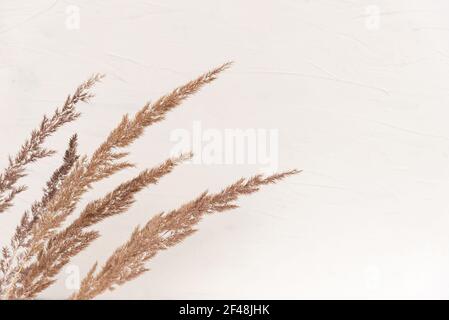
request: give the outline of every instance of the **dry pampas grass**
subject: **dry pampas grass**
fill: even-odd
[[[229,62],[176,89],[152,103],[147,103],[131,118],[126,114],[91,156],[79,155],[77,151],[77,134],[71,137],[61,165],[56,169],[46,184],[41,199],[37,201],[23,215],[9,245],[4,247],[0,261],[0,299],[32,299],[56,281],[56,277],[67,263],[100,236],[99,232],[91,229],[94,225],[110,217],[125,213],[135,201],[135,195],[144,188],[155,183],[193,155],[187,154],[169,159],[154,168],[144,170],[135,177],[119,185],[103,197],[89,203],[71,223],[67,223],[67,218],[73,215],[81,198],[95,183],[134,165],[125,159],[128,154],[125,149],[144,133],[145,128],[164,119],[167,113],[204,86],[216,79],[219,74],[231,66]],[[235,202],[240,196],[254,193],[263,185],[274,183],[299,171],[294,170],[266,177],[258,175],[248,179],[241,179],[218,193],[203,193],[197,198],[168,213],[160,213],[151,218],[145,226],[136,228],[129,240],[116,250],[100,269],[95,264],[80,284],[79,289],[69,299],[91,299],[137,277],[147,271],[146,262],[160,251],[175,245],[196,231],[195,227],[204,215],[236,208]],[[39,159],[52,155],[54,151],[43,148],[45,139],[66,123],[76,120],[80,114],[75,108],[79,101],[87,102],[93,95],[89,90],[104,76],[94,75],[69,95],[62,107],[57,109],[52,117],[44,117],[38,129],[34,130],[15,157],[10,159],[8,167],[0,174],[0,212],[7,213],[11,210],[15,196],[27,188],[17,184],[25,174],[27,165]]]
[[[17,186],[17,181],[25,175],[25,169],[28,164],[42,158],[52,155],[56,151],[43,148],[44,141],[59,128],[69,122],[76,120],[81,115],[75,108],[78,102],[86,102],[94,96],[89,91],[97,81],[101,81],[102,75],[95,75],[78,87],[73,95],[68,96],[62,108],[57,108],[51,118],[44,116],[38,128],[32,131],[30,138],[26,140],[15,157],[9,159],[9,165],[0,175],[0,214],[12,206],[12,202],[17,194],[25,190],[26,186]]]

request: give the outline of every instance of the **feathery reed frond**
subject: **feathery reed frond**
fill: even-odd
[[[31,206],[30,210],[24,213],[9,245],[3,248],[0,263],[0,299],[32,299],[56,281],[56,276],[71,259],[89,246],[101,234],[91,228],[106,219],[126,212],[135,201],[135,195],[150,184],[155,184],[183,161],[190,158],[191,154],[169,159],[155,168],[144,170],[132,179],[122,183],[104,196],[87,204],[78,217],[65,225],[66,218],[73,213],[82,197],[95,183],[133,165],[124,158],[129,154],[125,149],[143,134],[146,127],[165,119],[166,114],[204,86],[217,78],[218,74],[230,67],[231,63],[226,63],[165,95],[154,102],[145,104],[133,117],[125,116],[90,157],[77,154],[77,135],[71,138],[60,167],[56,169],[44,188],[42,198]],[[101,269],[95,264],[84,279],[78,291],[70,299],[89,299],[133,279],[146,271],[145,263],[160,251],[175,245],[196,231],[195,227],[204,215],[236,208],[235,202],[240,196],[257,192],[262,185],[274,183],[299,171],[293,170],[266,177],[258,175],[248,179],[241,179],[218,193],[213,194],[205,192],[197,198],[170,212],[158,214],[148,221],[144,227],[137,227],[128,241],[114,252]],[[44,117],[40,127],[34,131],[14,159],[10,159],[10,164],[0,176],[0,213],[11,206],[15,196],[26,188],[16,184],[24,175],[27,164],[55,153],[42,147],[45,139],[65,123],[75,120],[80,115],[74,108],[79,101],[87,102],[93,95],[88,91],[103,75],[95,75],[77,89],[73,95],[69,96],[61,109],[57,109],[51,118]]]
[[[67,150],[65,152],[61,166],[55,170],[50,179],[46,184],[41,200],[34,203],[31,208],[31,212],[26,211],[22,217],[19,225],[16,229],[15,233],[11,240],[10,247],[4,247],[2,251],[2,257],[0,260],[0,271],[2,275],[0,279],[0,297],[4,290],[4,284],[11,280],[14,275],[14,271],[17,271],[21,267],[13,263],[17,260],[21,260],[24,254],[25,249],[30,246],[30,232],[33,225],[39,218],[48,201],[52,198],[62,182],[79,157],[77,153],[77,136],[76,134],[71,137]]]
[[[24,170],[28,164],[37,160],[54,154],[54,150],[47,149],[43,147],[45,140],[64,124],[75,120],[80,116],[75,107],[79,101],[86,102],[94,96],[89,90],[99,81],[103,78],[103,75],[95,74],[77,88],[73,95],[68,96],[62,108],[57,108],[51,118],[44,116],[38,128],[33,131],[14,158],[9,157],[9,165],[0,175],[0,214],[11,207],[15,196],[25,190],[26,186],[17,186],[18,180],[26,175]]]
[[[137,227],[127,242],[115,251],[98,273],[96,273],[97,263],[93,266],[82,282],[79,290],[70,299],[91,299],[108,290],[112,290],[116,287],[137,277],[148,270],[144,264],[160,251],[175,245],[196,231],[195,227],[204,215],[232,209],[239,207],[234,203],[240,195],[246,195],[256,192],[263,185],[274,183],[289,176],[300,172],[296,170],[286,172],[273,175],[265,178],[260,175],[247,179],[241,179],[220,192],[215,194],[204,193],[194,200],[166,214],[162,213],[155,216],[142,228]]]
[[[218,74],[228,68],[231,64],[227,63],[206,73],[169,93],[152,104],[147,104],[130,120],[128,116],[124,116],[122,120],[90,158],[83,156],[76,161],[71,171],[65,178],[58,189],[46,205],[40,218],[33,226],[30,232],[30,246],[17,262],[21,269],[29,265],[31,261],[38,259],[41,252],[43,252],[48,241],[56,234],[58,229],[69,215],[74,211],[83,194],[91,187],[93,183],[104,179],[121,170],[133,166],[129,162],[122,160],[129,153],[119,150],[128,146],[143,134],[145,128],[164,119],[166,113],[176,107],[185,99],[199,90],[205,85],[216,79]],[[16,276],[10,282],[6,284],[8,296],[14,295],[21,280]],[[92,233],[88,233],[80,243],[84,244],[87,241],[93,241],[96,236]]]
[[[35,231],[36,243],[47,240],[52,235],[51,231],[59,227],[66,217],[72,213],[81,197],[90,187],[93,183],[108,177],[121,170],[133,166],[129,162],[121,160],[129,154],[119,150],[128,146],[143,134],[145,128],[164,119],[165,115],[188,97],[198,91],[205,85],[216,79],[217,75],[229,67],[231,63],[227,63],[208,72],[167,94],[152,104],[146,104],[131,120],[125,115],[120,123],[94,153],[90,159],[85,156],[78,160],[71,172],[62,183],[59,190],[47,205],[45,214],[40,221],[41,222]]]
[[[175,158],[169,159],[160,165],[152,169],[148,169],[143,171],[133,179],[121,184],[111,192],[105,196],[88,204],[77,219],[62,231],[58,233],[49,240],[44,248],[41,248],[37,255],[37,260],[30,265],[22,269],[21,278],[16,283],[8,298],[19,299],[28,299],[34,297],[54,282],[54,278],[69,261],[74,256],[84,249],[99,236],[98,231],[85,231],[85,229],[107,218],[126,212],[135,201],[135,194],[151,184],[155,184],[164,176],[170,173],[177,165],[186,160],[191,158],[191,154],[186,154]]]
[[[143,108],[136,113],[133,119],[130,120],[128,115],[125,115],[120,123],[111,133],[106,140],[97,150],[93,155],[90,164],[92,166],[97,166],[100,164],[106,165],[127,155],[124,153],[113,153],[113,148],[123,148],[129,145],[143,134],[145,128],[164,119],[167,113],[179,105],[186,99],[200,90],[205,85],[215,80],[219,74],[230,67],[232,63],[226,63],[175,89],[170,93],[165,95],[157,100],[153,103],[146,103]]]

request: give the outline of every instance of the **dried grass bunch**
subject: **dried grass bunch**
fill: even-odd
[[[106,218],[126,212],[135,201],[135,195],[144,188],[155,183],[192,155],[186,154],[168,160],[153,168],[144,170],[134,178],[119,185],[103,197],[89,203],[70,224],[66,221],[74,212],[83,195],[97,182],[134,165],[126,161],[126,148],[144,133],[145,128],[164,119],[167,113],[204,86],[217,78],[218,74],[230,67],[229,62],[176,89],[152,103],[147,103],[131,119],[127,114],[91,156],[79,155],[77,151],[77,134],[71,137],[60,166],[54,172],[46,184],[41,199],[33,204],[23,215],[9,245],[3,248],[0,263],[0,299],[32,299],[56,281],[56,276],[67,263],[100,236],[99,232],[90,228]],[[82,281],[79,289],[69,299],[91,299],[137,277],[148,270],[144,264],[160,251],[175,245],[196,231],[195,227],[204,215],[236,208],[235,202],[240,196],[254,193],[263,185],[274,183],[299,171],[294,170],[266,177],[258,175],[248,179],[241,179],[216,194],[205,192],[195,199],[170,212],[157,214],[148,221],[145,226],[136,228],[127,242],[117,249],[100,269],[95,264]],[[44,116],[39,127],[31,133],[14,158],[10,158],[8,167],[0,174],[0,214],[12,208],[15,196],[27,188],[17,184],[25,175],[27,164],[51,155],[56,152],[43,147],[45,139],[66,123],[76,120],[81,115],[76,109],[78,102],[88,102],[93,96],[91,88],[102,79],[104,75],[94,75],[67,97],[63,106],[57,109],[51,117]]]

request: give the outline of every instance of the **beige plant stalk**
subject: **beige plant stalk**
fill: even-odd
[[[232,209],[239,207],[234,203],[240,195],[247,195],[258,191],[260,186],[276,182],[290,175],[300,172],[294,170],[266,177],[265,178],[259,175],[249,179],[241,179],[220,192],[215,194],[204,193],[194,200],[185,204],[179,208],[166,214],[162,213],[158,214],[148,221],[144,227],[135,229],[128,241],[114,252],[97,274],[97,263],[93,266],[82,282],[79,291],[72,295],[71,299],[91,299],[108,290],[112,290],[116,287],[137,277],[148,270],[145,263],[159,252],[177,244],[196,231],[195,227],[204,215]]]
[[[30,136],[21,147],[20,150],[14,158],[9,157],[9,164],[0,175],[0,214],[11,207],[15,196],[27,188],[24,186],[17,186],[18,180],[25,176],[25,170],[27,165],[40,159],[52,155],[55,151],[43,147],[45,140],[64,124],[75,120],[81,115],[75,108],[78,102],[87,102],[94,96],[89,90],[99,81],[103,78],[104,75],[96,74],[78,87],[73,95],[68,96],[62,108],[57,108],[51,118],[44,116],[38,128],[32,131]]]
[[[65,265],[101,235],[91,227],[110,217],[125,213],[135,201],[135,195],[144,188],[157,182],[182,162],[190,158],[189,154],[170,159],[151,169],[144,170],[135,177],[117,186],[103,197],[89,203],[71,223],[65,226],[66,219],[74,213],[81,198],[95,183],[134,165],[125,160],[128,152],[124,149],[144,134],[145,128],[164,119],[167,113],[204,86],[216,79],[219,74],[230,67],[231,63],[226,63],[176,89],[152,103],[147,103],[131,119],[127,114],[91,156],[77,154],[77,135],[71,138],[60,167],[56,169],[46,185],[41,199],[33,204],[29,211],[25,212],[9,246],[4,247],[0,264],[0,299],[32,299],[55,282],[57,276]],[[145,263],[161,250],[171,247],[193,233],[195,226],[205,214],[233,209],[239,196],[256,192],[260,186],[276,182],[299,171],[294,170],[266,177],[256,176],[246,180],[242,179],[217,194],[204,193],[196,199],[166,214],[155,215],[143,228],[137,228],[126,243],[115,251],[98,272],[95,265],[82,282],[80,290],[72,295],[70,299],[91,299],[106,291],[133,279],[146,271]],[[54,153],[41,147],[45,138],[56,131],[64,123],[75,120],[79,115],[73,108],[78,101],[86,101],[93,95],[87,91],[103,76],[96,75],[79,87],[73,96],[69,96],[61,111],[57,110],[51,119],[44,118],[39,130],[34,131],[17,156],[0,177],[0,212],[12,206],[13,197],[25,188],[16,186],[17,181],[24,175],[24,168],[30,162]]]
[[[68,148],[65,153],[61,166],[55,170],[50,179],[46,184],[43,195],[41,200],[36,202],[32,205],[31,210],[24,213],[12,239],[11,238],[10,248],[4,246],[2,258],[0,261],[0,266],[3,276],[0,280],[0,297],[4,297],[6,289],[5,285],[13,281],[12,279],[18,277],[19,266],[13,263],[22,260],[27,248],[31,247],[31,230],[34,224],[39,218],[47,203],[54,195],[61,183],[80,156],[76,153],[77,143],[77,136],[75,135],[70,139]]]

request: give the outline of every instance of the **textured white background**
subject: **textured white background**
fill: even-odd
[[[8,154],[13,154],[44,113],[49,114],[82,81],[95,71],[109,75],[97,88],[93,104],[80,106],[83,118],[66,127],[48,141],[49,146],[63,150],[71,133],[79,132],[81,152],[90,154],[126,112],[133,113],[147,101],[155,98],[212,67],[229,60],[237,61],[233,69],[168,116],[167,120],[147,130],[145,136],[132,146],[132,158],[139,166],[99,184],[83,199],[83,204],[107,192],[120,181],[166,158],[172,146],[168,136],[174,128],[190,128],[194,120],[200,120],[204,128],[278,128],[280,133],[280,169],[305,169],[300,175],[240,201],[241,209],[209,217],[201,223],[199,232],[180,245],[162,253],[149,263],[150,272],[102,298],[449,298],[449,81],[449,3],[444,0],[349,1],[313,0],[304,1],[178,0],[124,1],[0,0],[0,165],[5,167]],[[138,203],[125,215],[113,218],[98,226],[104,236],[72,262],[85,273],[97,259],[100,263],[128,237],[133,227],[160,211],[174,208],[208,188],[215,191],[241,177],[257,173],[256,166],[184,166],[138,196]],[[23,210],[39,196],[44,181],[60,162],[60,155],[31,166],[25,182],[31,188],[17,198],[15,210],[0,216],[0,241],[7,242]],[[80,30],[66,29],[66,9],[70,5],[80,6]],[[64,272],[55,286],[44,293],[44,298],[63,298],[71,293],[64,285]],[[373,5],[380,9],[378,28],[372,28],[367,11]]]

